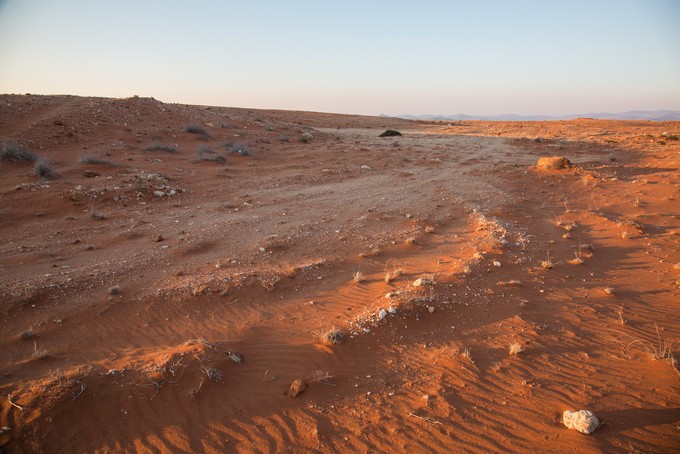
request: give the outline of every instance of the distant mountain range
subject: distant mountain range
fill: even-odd
[[[448,115],[411,115],[407,114],[393,116],[397,118],[415,120],[434,120],[439,121],[476,120],[499,121],[530,121],[553,120],[567,120],[579,118],[589,118],[619,120],[639,120],[662,121],[680,121],[680,111],[662,110],[655,111],[631,111],[620,113],[596,113],[578,114],[558,116],[538,115],[518,115],[514,114],[494,115],[468,115],[464,114]]]

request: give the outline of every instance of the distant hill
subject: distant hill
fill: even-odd
[[[490,116],[458,114],[454,115],[397,115],[396,118],[415,120],[431,120],[440,121],[463,120],[511,121],[530,121],[553,120],[567,120],[579,118],[590,118],[620,120],[639,120],[662,121],[680,121],[680,111],[662,110],[655,111],[631,111],[620,113],[594,113],[576,114],[559,116],[537,115],[520,115],[512,114],[490,115]]]

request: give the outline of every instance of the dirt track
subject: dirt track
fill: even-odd
[[[0,163],[0,247],[0,389],[25,411],[2,402],[0,444],[9,452],[203,451],[220,452],[488,452],[492,451],[669,452],[680,448],[680,378],[672,349],[680,338],[680,201],[680,142],[667,138],[680,132],[680,123],[593,121],[420,123],[371,117],[168,105],[149,99],[110,100],[68,97],[3,96],[0,100],[0,140],[16,142],[53,161],[59,178],[38,181],[30,164]],[[566,409],[590,409],[606,423],[589,437],[563,427],[559,415]],[[532,167],[540,156],[567,156],[574,168],[547,172]],[[320,332],[340,328],[345,341],[329,347],[318,340]],[[197,160],[201,145],[225,156],[226,164]],[[284,395],[293,379],[304,379],[308,388],[296,399]],[[153,141],[176,145],[176,153],[143,150]],[[250,156],[231,154],[224,141],[247,146]],[[183,131],[190,123],[202,126],[211,138]],[[377,138],[388,127],[401,130],[403,137]],[[88,154],[104,161],[98,164],[78,163]],[[297,140],[306,132],[315,136],[308,144]],[[509,347],[517,342],[522,352],[510,356]],[[30,328],[34,336],[24,340],[19,334]],[[36,350],[46,350],[46,359],[35,359]],[[420,277],[432,285],[411,286]]]

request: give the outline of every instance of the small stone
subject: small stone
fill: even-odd
[[[417,278],[412,284],[412,286],[416,287],[420,287],[434,284],[434,281],[424,278]]]
[[[288,391],[288,396],[294,398],[298,397],[305,390],[307,386],[302,380],[298,379],[295,379],[291,384]]]
[[[493,264],[495,267],[500,267],[502,266],[500,261],[495,260],[494,259]]]
[[[390,292],[388,293],[384,296],[388,299],[390,299],[394,297],[395,295],[392,293]]]
[[[374,170],[369,166],[365,164],[364,163],[361,167],[361,170],[370,171]]]
[[[166,194],[162,191],[154,191],[154,195],[157,197],[164,197]]]
[[[599,426],[600,422],[596,416],[591,411],[587,410],[573,411],[567,410],[563,412],[562,421],[567,428],[574,429],[585,434],[590,434],[596,430]]]
[[[157,235],[154,239],[155,242],[160,242],[164,240],[164,238],[161,234]]]
[[[387,311],[383,310],[385,309],[380,309],[380,310],[378,314],[378,319],[380,320],[387,316]]]
[[[429,313],[434,313],[435,311],[435,307],[433,306],[428,306],[428,309]]]
[[[88,178],[92,178],[96,177],[100,175],[100,173],[90,170],[84,170],[82,174],[84,176]]]
[[[388,309],[388,312],[392,314],[396,314],[397,310],[392,306],[391,305]]]

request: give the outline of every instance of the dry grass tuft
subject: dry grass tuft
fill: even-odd
[[[547,259],[541,262],[541,267],[545,269],[553,269],[554,265],[548,253]]]
[[[41,360],[45,359],[49,356],[49,352],[47,350],[43,349],[37,349],[37,342],[34,341],[34,351],[32,355],[33,358],[37,360]]]
[[[219,383],[223,383],[223,376],[222,372],[215,368],[203,368],[204,373],[206,374],[209,379],[215,382]]]
[[[357,283],[360,283],[365,281],[365,277],[364,273],[360,271],[356,271],[353,275],[353,281]]]
[[[516,355],[524,351],[525,349],[520,343],[517,342],[513,343],[509,346],[509,354],[512,355]]]
[[[332,327],[319,332],[319,337],[322,342],[327,345],[339,345],[343,342],[344,338],[344,334],[340,329],[335,327]]]
[[[36,335],[33,329],[31,328],[27,328],[29,329],[23,330],[20,334],[20,338],[26,340],[33,338]]]
[[[385,274],[384,281],[389,284],[390,283],[395,279],[403,275],[403,271],[401,268],[397,268],[390,272],[391,271],[386,271]]]

